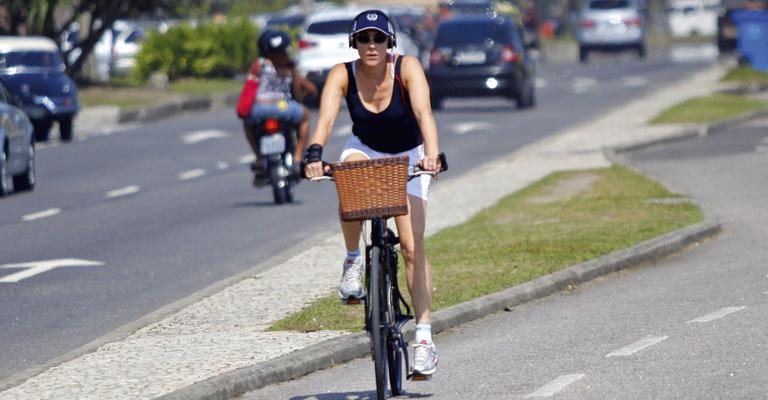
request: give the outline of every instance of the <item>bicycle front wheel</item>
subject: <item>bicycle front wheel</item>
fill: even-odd
[[[381,258],[381,249],[377,247],[372,247],[370,257],[370,264],[368,292],[369,301],[370,305],[369,309],[370,315],[369,317],[372,352],[375,370],[375,376],[377,392],[377,399],[382,400],[386,398],[387,380],[387,354],[386,350],[387,344],[386,305],[381,304],[385,299],[382,292],[383,281],[382,277]]]

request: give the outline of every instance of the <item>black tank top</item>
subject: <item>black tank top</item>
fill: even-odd
[[[403,57],[398,56],[395,63],[395,77],[390,104],[386,109],[378,113],[372,112],[365,108],[359,95],[354,75],[352,62],[345,63],[349,82],[346,98],[347,105],[353,124],[352,128],[353,134],[359,138],[363,144],[377,151],[391,154],[404,152],[414,148],[422,143],[420,128],[413,114],[408,94],[402,85],[400,78],[400,65]]]

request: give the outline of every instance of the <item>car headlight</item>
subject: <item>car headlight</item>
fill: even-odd
[[[55,113],[57,108],[55,104],[49,97],[45,96],[35,96],[35,103],[43,105],[50,113]]]

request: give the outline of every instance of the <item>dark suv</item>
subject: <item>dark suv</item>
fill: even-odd
[[[503,96],[515,100],[518,108],[527,108],[535,105],[534,62],[529,56],[523,43],[522,28],[509,17],[491,17],[484,15],[460,15],[442,23],[438,28],[430,58],[428,76],[432,97],[432,109],[440,109],[445,97],[494,96]]]

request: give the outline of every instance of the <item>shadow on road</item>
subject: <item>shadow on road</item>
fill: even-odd
[[[367,392],[348,392],[326,393],[311,395],[290,397],[290,400],[376,400],[376,391],[369,391]],[[399,396],[391,398],[396,399],[413,399],[428,398],[433,396],[432,394],[410,393],[403,393]]]

